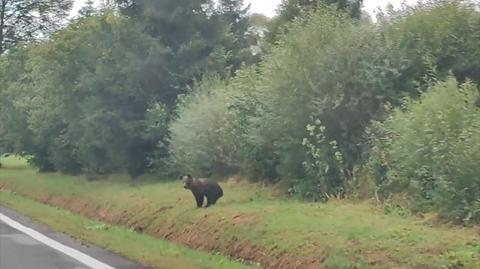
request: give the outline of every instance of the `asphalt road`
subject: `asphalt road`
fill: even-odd
[[[99,269],[107,268],[103,266],[90,267],[60,251],[55,249],[8,225],[0,219],[0,269],[86,269],[90,268]],[[79,252],[104,264],[119,269],[148,269],[120,256],[94,246],[86,245],[76,241],[66,235],[53,232],[47,227],[41,224],[34,222],[27,218],[9,209],[0,206],[0,213],[17,222],[51,239],[55,242]]]
[[[15,269],[34,268],[55,269],[72,268],[79,269],[88,268],[75,260],[59,252],[12,228],[0,221],[0,269]]]

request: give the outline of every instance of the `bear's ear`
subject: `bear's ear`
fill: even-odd
[[[192,176],[189,174],[186,176],[190,179],[192,179]]]

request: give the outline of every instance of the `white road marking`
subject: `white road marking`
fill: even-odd
[[[9,226],[25,234],[46,245],[80,262],[93,269],[116,269],[110,266],[95,259],[79,251],[58,242],[32,229],[27,227],[4,215],[0,213],[0,220]]]

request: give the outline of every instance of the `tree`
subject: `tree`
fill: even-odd
[[[82,16],[86,17],[90,16],[95,15],[96,11],[95,7],[94,6],[94,1],[92,0],[87,0],[84,6],[80,9],[79,14]]]
[[[14,99],[2,99],[0,120],[8,125],[3,128],[16,144],[16,152],[31,156],[30,161],[41,171],[58,170],[65,173],[83,173],[94,174],[116,172],[127,172],[134,179],[147,170],[149,154],[155,149],[156,143],[163,138],[156,134],[150,134],[146,122],[149,107],[164,100],[158,88],[146,87],[149,78],[153,76],[157,79],[167,81],[171,78],[167,70],[160,68],[168,57],[169,49],[162,46],[154,39],[142,33],[125,18],[106,12],[106,14],[80,18],[45,42],[28,48],[24,65],[16,64],[20,55],[14,50],[3,57],[7,65],[0,69],[2,84],[8,82],[8,96]],[[3,120],[18,115],[18,120]],[[8,101],[9,106],[3,106],[3,101]]]
[[[25,100],[30,100],[33,95],[25,95],[23,84],[27,82],[26,73],[27,75],[26,64],[28,59],[29,49],[22,47],[16,47],[9,51],[9,53],[0,56],[0,148],[6,152],[20,154],[27,152],[41,158],[29,160],[31,161],[38,161],[36,164],[39,169],[43,171],[51,170],[52,166],[45,154],[43,147],[35,145],[32,140],[33,136],[28,127],[27,116],[28,111],[25,108]]]
[[[249,21],[250,25],[254,27],[263,29],[267,29],[268,24],[270,20],[271,19],[262,14],[258,13],[254,13],[249,16]]]
[[[230,23],[234,33],[240,33],[244,32],[248,30],[248,26],[247,15],[251,6],[244,7],[244,0],[219,0],[218,5],[218,11],[222,16],[224,21]]]
[[[445,79],[451,72],[461,84],[468,79],[480,84],[480,39],[480,13],[478,7],[468,1],[447,0],[449,1],[427,1],[414,7],[395,12],[379,20],[394,43],[401,44],[405,50],[404,54],[408,56],[408,68],[398,82],[397,91],[408,91],[414,95],[418,95],[417,87],[426,88],[430,79],[436,76],[439,79]],[[426,79],[418,79],[423,77]]]
[[[336,7],[340,11],[348,12],[352,18],[360,18],[361,14],[361,9],[363,0],[283,0],[279,7],[277,11],[278,15],[275,19],[273,19],[270,25],[269,34],[267,35],[267,39],[270,43],[274,43],[277,40],[276,35],[282,31],[286,31],[285,27],[284,29],[285,24],[292,21],[299,16],[300,16],[303,11],[311,9],[315,9],[319,4],[328,5],[332,5]]]
[[[218,16],[214,16],[215,12],[213,1],[209,0],[117,0],[117,4],[122,14],[126,15],[138,27],[140,31],[152,37],[170,49],[168,63],[158,67],[167,68],[172,76],[170,81],[163,80],[159,81],[152,78],[146,86],[157,89],[161,86],[164,97],[169,100],[168,104],[173,105],[178,95],[182,93],[196,80],[201,78],[207,72],[218,73],[225,72],[226,53],[222,45],[228,28],[219,22]]]
[[[221,22],[229,26],[229,35],[233,38],[228,42],[224,42],[225,48],[229,55],[227,63],[233,73],[240,68],[243,63],[249,65],[258,61],[260,57],[254,57],[252,47],[258,43],[256,32],[251,30],[250,17],[248,16],[250,5],[244,7],[244,0],[219,0],[217,11]]]
[[[0,0],[0,55],[4,53],[8,48],[22,42],[36,41],[43,38],[57,29],[62,23],[72,6],[73,0]]]

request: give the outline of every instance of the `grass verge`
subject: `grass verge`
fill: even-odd
[[[68,234],[85,242],[88,242],[120,254],[131,259],[153,268],[166,269],[180,268],[191,269],[198,269],[229,268],[240,269],[257,268],[259,267],[249,266],[236,262],[230,260],[226,257],[193,250],[184,247],[178,246],[166,241],[156,239],[144,234],[139,234],[125,228],[113,226],[79,216],[70,212],[39,203],[7,191],[0,191],[0,203],[6,206],[24,214],[47,225],[56,231]]]
[[[56,174],[39,174],[31,169],[21,165],[19,161],[9,159],[3,161],[5,169],[0,169],[0,187],[41,202],[61,207],[88,217],[123,226],[183,245],[260,263],[263,267],[280,269],[285,268],[415,268],[462,268],[473,269],[480,268],[480,236],[478,228],[464,228],[435,223],[428,218],[419,218],[402,211],[385,214],[382,208],[374,207],[369,202],[335,201],[325,204],[290,201],[276,196],[267,188],[257,185],[228,182],[222,184],[226,195],[211,209],[194,209],[195,203],[191,194],[183,189],[178,182],[162,183],[146,180],[137,187],[131,187],[123,176],[112,176],[101,181],[89,182],[82,177],[75,177]]]
[[[39,203],[7,191],[0,191],[0,203],[5,205],[10,208],[22,213],[31,218],[46,224],[54,230],[71,235],[75,238],[104,248],[123,255],[133,260],[137,261],[150,267],[162,269],[181,268],[189,269],[214,268],[233,268],[240,269],[257,268],[259,267],[249,266],[236,262],[230,260],[226,257],[202,252],[175,245],[169,242],[153,238],[147,235],[135,233],[136,232],[121,227],[113,226],[89,219],[83,217],[61,209]]]

